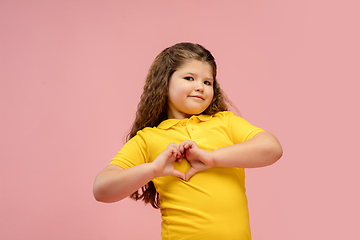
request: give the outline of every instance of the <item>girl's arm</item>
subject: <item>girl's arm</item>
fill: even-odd
[[[212,151],[211,155],[213,166],[218,167],[228,167],[251,168],[262,167],[270,165],[274,163],[282,157],[283,151],[281,146],[279,142],[276,137],[272,134],[267,132],[262,132],[257,134],[252,138],[247,141],[238,144],[232,145]]]
[[[275,136],[267,132],[262,132],[257,134],[252,138],[246,142],[240,143],[217,149],[213,151],[207,151],[199,148],[195,142],[191,141],[184,141],[179,146],[180,151],[189,161],[192,167],[186,175],[186,180],[187,180],[198,171],[201,171],[210,167],[227,167],[250,168],[261,167],[270,165],[276,162],[283,154],[282,148]]]
[[[98,174],[94,182],[93,193],[96,200],[107,203],[119,201],[125,198],[156,177],[169,176],[173,176],[185,179],[185,174],[179,171],[175,170],[172,163],[181,159],[181,155],[178,148],[178,145],[172,143],[151,163],[145,163],[126,169],[124,169],[116,165],[110,165],[108,166]]]

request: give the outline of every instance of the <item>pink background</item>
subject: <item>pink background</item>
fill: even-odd
[[[97,173],[106,166],[121,147],[132,122],[147,71],[152,61],[161,50],[177,42],[188,41],[200,43],[212,51],[218,63],[220,84],[246,120],[275,134],[284,146],[284,157],[272,167],[247,170],[247,186],[253,239],[299,240],[308,239],[359,239],[360,194],[359,189],[359,128],[360,32],[359,1],[306,0],[252,1],[177,1],[173,0],[143,1],[59,1],[12,1],[0,0],[0,79],[1,120],[0,125],[1,150],[0,197],[0,239],[50,239],[54,240],[73,239],[160,239],[160,215],[158,211],[127,199],[119,203],[105,204],[96,202],[92,195],[92,184]]]

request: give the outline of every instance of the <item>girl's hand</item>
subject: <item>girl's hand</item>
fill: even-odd
[[[214,164],[211,153],[212,152],[201,149],[200,149],[194,141],[187,140],[179,144],[179,150],[183,157],[185,157],[189,162],[191,166],[191,167],[185,175],[185,180],[187,181],[196,173],[200,171],[202,171],[211,167],[215,165]]]
[[[185,174],[175,169],[174,168],[172,163],[176,161],[181,162],[182,158],[182,155],[179,150],[179,146],[174,143],[170,143],[167,147],[163,152],[159,154],[157,158],[152,162],[152,164],[154,171],[156,177],[171,176],[179,177],[180,178],[184,180],[185,180]]]

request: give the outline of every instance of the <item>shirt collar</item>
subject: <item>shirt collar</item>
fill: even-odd
[[[162,121],[157,127],[157,128],[162,129],[168,129],[175,125],[184,119],[169,119]],[[208,121],[214,116],[210,115],[194,115],[189,118],[196,118],[200,121],[203,122]]]

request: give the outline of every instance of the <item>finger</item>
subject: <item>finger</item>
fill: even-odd
[[[180,156],[176,161],[180,163],[182,162],[183,158],[183,156]]]
[[[189,141],[187,144],[187,150],[191,150],[196,144],[195,142]]]
[[[180,150],[179,152],[179,148],[178,146],[174,144],[175,145],[171,146],[171,152],[172,156],[176,159],[175,160],[179,158],[181,155]]]
[[[185,181],[189,181],[189,179],[198,171],[192,167],[191,167],[185,175]]]
[[[177,159],[178,159],[182,160],[183,156],[183,155],[179,150],[177,153]]]
[[[173,170],[172,175],[174,176],[182,179],[185,180],[185,174],[177,170]]]
[[[172,156],[176,159],[174,160],[178,159],[179,155],[179,152],[174,149],[172,153]]]
[[[167,151],[167,155],[169,158],[174,156],[174,155],[176,151],[172,145],[169,145],[167,149],[164,151]]]
[[[181,145],[185,147],[185,146],[189,146],[187,145],[193,141],[188,140],[184,140],[186,141],[181,142],[179,146]]]
[[[179,151],[182,152],[183,150],[183,142],[179,144]]]
[[[187,142],[188,141],[185,141],[179,144],[179,151],[183,154],[184,153],[186,149],[185,146]]]
[[[191,141],[187,141],[185,145],[186,150],[187,149],[191,147],[192,143]]]

